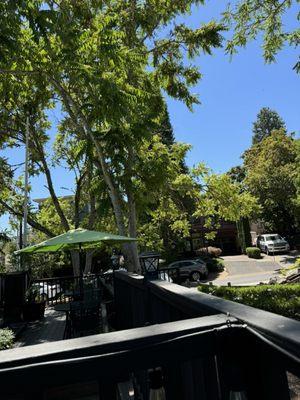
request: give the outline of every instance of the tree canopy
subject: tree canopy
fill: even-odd
[[[255,144],[261,142],[265,138],[271,135],[272,131],[281,129],[286,131],[285,123],[276,111],[272,110],[267,107],[263,107],[259,112],[256,120],[253,124],[253,128],[252,130],[253,134],[252,139],[252,143]]]
[[[297,48],[300,42],[300,30],[298,26],[299,16],[297,5],[300,0],[266,0],[262,1],[258,0],[240,0],[236,2],[229,3],[227,10],[224,13],[224,21],[231,26],[233,30],[233,34],[228,41],[226,47],[226,51],[232,55],[238,51],[238,47],[245,47],[248,42],[262,35],[263,45],[262,43],[263,56],[266,62],[270,63],[275,61],[277,53],[286,45]],[[300,73],[300,60],[293,67],[296,72]],[[286,16],[293,18],[293,22],[289,24],[286,23]]]
[[[257,197],[262,208],[261,215],[266,225],[267,229],[278,232],[283,234],[295,232],[299,226],[299,205],[296,201],[297,197],[297,192],[296,179],[299,168],[297,161],[299,144],[297,140],[286,134],[283,129],[273,131],[270,135],[260,142],[254,145],[244,153],[244,165],[246,172],[245,182],[251,193]]]
[[[195,58],[221,47],[226,26],[213,20],[192,29],[177,18],[190,12],[193,5],[203,4],[202,0],[147,1],[125,0],[84,0],[76,1],[30,0],[23,2],[5,0],[1,2],[0,87],[0,128],[3,133],[0,145],[17,148],[24,143],[25,121],[29,115],[30,175],[44,174],[51,201],[38,212],[30,207],[28,222],[37,231],[48,236],[82,225],[89,228],[108,226],[120,234],[135,237],[139,234],[143,245],[149,246],[162,240],[166,244],[176,236],[182,238],[188,235],[191,215],[206,215],[207,226],[216,218],[237,219],[249,214],[255,209],[255,198],[224,176],[214,175],[201,165],[190,172],[185,165],[184,158],[189,146],[175,142],[163,96],[166,94],[182,102],[190,109],[200,101],[193,92],[193,86],[201,80],[201,73],[194,63]],[[10,180],[3,185],[0,202],[1,208],[18,217],[22,216],[22,198],[24,182],[11,174],[5,174]],[[63,164],[74,179],[74,200],[70,206],[57,196],[51,169]],[[52,128],[57,130],[53,153],[49,155],[49,109],[60,108],[59,121]],[[139,269],[137,245],[133,243],[123,247],[132,269]],[[80,218],[80,211],[87,204],[89,211],[85,219]],[[1,169],[10,168],[3,159]],[[113,215],[113,222],[107,224]]]

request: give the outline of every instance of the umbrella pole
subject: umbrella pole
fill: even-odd
[[[83,292],[84,294],[83,285],[83,262],[82,251],[81,242],[79,245],[79,262],[80,270],[79,285],[80,295],[81,301],[83,298]]]

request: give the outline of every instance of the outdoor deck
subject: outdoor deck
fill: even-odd
[[[56,341],[64,340],[63,339],[66,321],[66,317],[65,313],[56,311],[52,307],[48,307],[45,311],[45,318],[41,321],[37,321],[29,323],[21,333],[18,338],[16,342],[14,347],[20,347],[33,345]],[[106,306],[104,302],[101,306],[102,333],[110,331],[107,321]]]
[[[16,342],[15,347],[20,347],[62,340],[64,332],[66,320],[65,313],[55,311],[53,308],[47,308],[45,312],[45,316],[43,320],[29,323],[20,335]]]

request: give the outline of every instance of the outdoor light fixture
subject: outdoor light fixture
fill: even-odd
[[[159,253],[153,252],[146,252],[139,255],[139,259],[143,275],[149,279],[158,279],[158,275],[159,261],[160,256]]]
[[[162,370],[160,368],[156,368],[158,369],[149,370],[148,374],[149,378],[149,384],[150,388],[149,395],[149,400],[166,400],[165,389],[164,391],[163,382]]]

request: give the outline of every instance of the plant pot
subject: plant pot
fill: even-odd
[[[46,302],[44,300],[43,302],[39,302],[25,303],[23,309],[23,316],[24,320],[29,321],[34,321],[43,319],[44,315]]]

